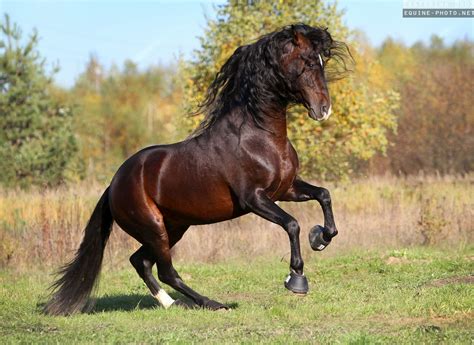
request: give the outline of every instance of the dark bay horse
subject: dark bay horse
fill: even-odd
[[[311,118],[319,121],[327,119],[331,113],[331,103],[326,83],[328,76],[325,66],[330,58],[342,61],[350,54],[345,44],[334,40],[326,29],[297,24],[266,35],[254,43],[238,48],[223,66],[210,87],[200,110],[207,116],[195,133],[184,141],[175,144],[154,146],[143,149],[124,162],[101,197],[86,227],[83,239],[74,259],[60,271],[61,276],[53,286],[56,290],[45,308],[46,313],[67,315],[88,308],[88,299],[100,270],[104,249],[114,221],[126,232],[143,245],[130,258],[131,263],[152,293],[165,308],[185,303],[173,299],[162,289],[152,273],[152,267],[156,264],[160,281],[171,286],[201,307],[216,310],[227,306],[199,294],[186,285],[173,267],[170,251],[191,225],[208,224],[232,219],[251,212],[281,226],[288,234],[291,250],[290,274],[284,283],[287,288],[296,293],[305,294],[309,289],[303,269],[299,238],[300,228],[297,220],[277,205],[274,201],[299,201],[318,200],[324,215],[324,227],[314,227],[309,240],[314,250],[322,250],[337,233],[332,211],[330,195],[327,189],[311,185],[298,177],[298,157],[287,136],[287,107],[291,104],[304,104]]]

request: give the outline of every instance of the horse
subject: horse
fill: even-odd
[[[156,264],[159,280],[187,297],[193,306],[212,310],[227,309],[226,305],[202,295],[190,288],[173,267],[171,250],[190,226],[220,222],[253,213],[282,227],[288,235],[291,249],[290,272],[283,285],[295,294],[307,294],[308,283],[303,271],[304,264],[299,241],[300,227],[296,219],[277,205],[276,201],[318,201],[324,215],[324,226],[315,226],[310,233],[310,244],[314,250],[323,250],[338,233],[334,220],[329,190],[313,185],[298,177],[298,156],[287,136],[287,109],[290,105],[301,104],[306,108],[311,119],[321,121],[328,119],[331,114],[331,102],[327,84],[330,78],[326,65],[332,59],[343,63],[350,52],[345,43],[334,40],[327,29],[299,23],[287,26],[259,38],[253,43],[239,47],[223,65],[208,89],[206,96],[198,110],[206,116],[192,135],[178,143],[147,147],[127,159],[119,168],[98,202],[85,229],[82,241],[72,261],[59,270],[60,277],[52,284],[52,296],[45,306],[45,313],[53,315],[67,315],[91,309],[89,298],[101,267],[104,250],[114,222],[142,245],[130,258],[131,263],[152,294],[165,309],[174,306],[190,307],[189,303],[170,297],[153,276],[152,267]]]

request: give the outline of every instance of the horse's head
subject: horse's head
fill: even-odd
[[[302,24],[290,26],[284,30],[288,38],[284,43],[280,60],[280,66],[290,94],[291,101],[302,104],[307,108],[309,116],[313,119],[319,121],[326,120],[331,114],[331,102],[327,84],[327,79],[325,73],[326,62],[334,56],[340,57],[339,62],[345,62],[341,58],[346,51],[350,57],[350,53],[344,43],[333,40],[327,29],[315,28]]]
[[[308,110],[310,117],[319,121],[327,119],[331,113],[331,101],[326,83],[331,80],[338,79],[347,71],[346,60],[353,60],[345,43],[333,40],[327,29],[317,28],[302,24],[295,24],[265,35],[253,43],[237,48],[221,68],[208,90],[206,96],[197,113],[206,113],[205,118],[195,133],[199,133],[211,127],[219,118],[223,117],[235,108],[239,108],[246,114],[250,115],[259,128],[265,128],[265,115],[270,113],[274,117],[276,109],[285,109],[289,103],[303,104]],[[328,65],[329,60],[336,60]]]

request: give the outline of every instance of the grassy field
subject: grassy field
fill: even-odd
[[[212,264],[178,264],[177,269],[192,287],[231,306],[233,310],[226,312],[213,312],[204,310],[162,309],[155,302],[132,269],[105,269],[102,275],[96,306],[92,313],[66,317],[46,317],[38,311],[45,300],[45,291],[52,278],[44,272],[6,269],[0,271],[0,338],[2,343],[214,343],[349,343],[354,344],[377,343],[457,343],[473,344],[474,336],[474,247],[457,247],[447,251],[425,248],[377,251],[363,251],[334,255],[313,255],[306,263],[305,270],[310,282],[310,294],[305,297],[296,297],[284,289],[283,280],[288,272],[288,264],[277,259],[263,258],[252,261],[234,260]]]

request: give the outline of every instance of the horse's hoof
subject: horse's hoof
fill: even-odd
[[[298,295],[306,295],[309,289],[308,284],[307,278],[303,275],[305,274],[300,275],[293,271],[292,270],[286,279],[284,285],[287,289]]]
[[[195,306],[189,304],[181,300],[177,299],[171,304],[171,307],[177,307],[187,309],[193,309]]]
[[[330,243],[332,239],[326,240],[324,238],[324,229],[321,225],[316,225],[310,230],[309,235],[309,241],[311,248],[315,251],[321,251],[325,249]]]
[[[203,308],[208,309],[214,311],[229,310],[229,307],[219,302],[212,300],[207,300],[202,306]]]

